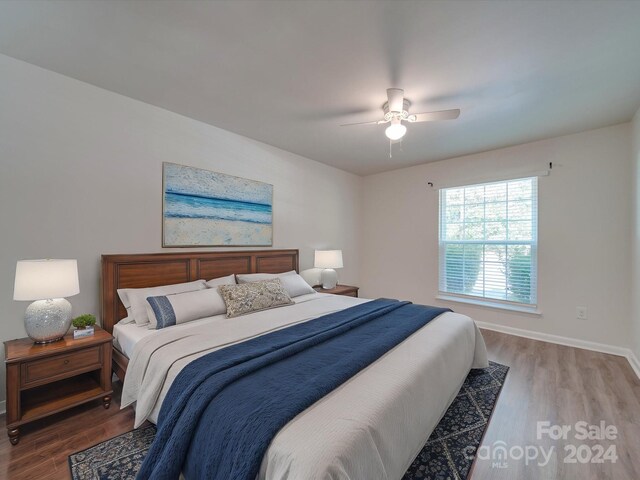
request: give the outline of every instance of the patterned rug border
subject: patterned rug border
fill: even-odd
[[[495,363],[503,366],[507,369],[503,380],[499,388],[495,403],[494,404],[488,419],[482,435],[478,444],[478,449],[482,446],[494,414],[496,410],[497,405],[503,390],[508,377],[509,372],[511,367],[509,365],[501,364],[497,362],[489,362],[491,363]],[[474,455],[474,458],[470,467],[469,471],[465,480],[471,478],[477,461],[477,455]]]
[[[471,369],[454,400],[436,426],[423,448],[418,454],[404,475],[402,480],[424,479],[429,480],[433,478],[452,480],[466,480],[471,477],[477,458],[475,454],[482,444],[485,437],[508,376],[510,366],[489,360],[489,367],[491,371],[483,372],[488,369]],[[438,435],[439,428],[460,397],[467,397],[474,406],[476,411],[481,417],[480,421],[466,427],[443,436]],[[482,433],[476,445],[472,461],[468,465],[466,474],[461,474],[452,456],[454,452],[450,452],[445,442],[472,432],[483,427]],[[472,394],[490,390],[496,386],[490,384],[470,391],[467,386],[469,378],[474,370],[480,376],[485,373],[499,385],[489,413],[486,417]],[[437,460],[435,467],[440,469],[433,477],[428,475],[428,472],[416,472],[414,467],[426,450],[430,461],[435,458],[428,455],[429,447],[439,450],[438,454],[446,459],[447,469],[446,476],[443,476],[442,465],[437,465]],[[498,369],[504,374],[498,379],[494,375]],[[429,462],[422,462],[420,466],[427,465]]]
[[[414,461],[405,474],[405,478],[409,473],[413,465],[427,447],[434,444],[441,443],[445,449],[442,453],[450,467],[455,466],[455,462],[443,441],[452,439],[456,436],[470,432],[484,426],[480,439],[476,446],[476,451],[482,445],[496,409],[497,404],[500,398],[510,370],[510,366],[491,361],[488,368],[494,367],[493,371],[486,372],[499,386],[490,413],[486,419],[486,423],[479,422],[465,428],[431,440],[453,404],[460,396],[467,396],[474,405],[480,416],[484,419],[485,415],[472,394],[485,391],[489,391],[494,388],[491,384],[469,391],[467,385],[468,378],[474,370],[470,370],[454,400],[436,426],[434,430]],[[79,472],[75,472],[73,467],[81,464],[83,462],[74,462],[78,456],[103,444],[110,443],[127,436],[144,438],[149,430],[153,430],[155,436],[156,426],[148,422],[144,426],[121,434],[68,455],[68,463],[72,480],[76,479]],[[472,476],[477,459],[475,453],[466,475],[461,476],[454,467],[453,473],[455,480],[466,480]],[[114,457],[100,460],[101,462],[91,467],[95,469],[119,460],[125,457]],[[129,458],[137,453],[146,452],[151,444],[137,448],[129,450]],[[493,376],[497,368],[504,369],[504,375],[501,381]],[[128,446],[136,439],[132,438],[128,442]],[[100,475],[92,478],[104,478]],[[486,369],[475,369],[480,372]],[[431,477],[420,477],[427,479]]]
[[[102,444],[116,440],[123,437],[137,433],[141,435],[145,433],[150,429],[156,430],[156,426],[149,422],[145,422],[147,423],[137,429],[134,429],[120,434],[105,440],[96,443],[86,448],[73,453],[68,456],[68,465],[72,480],[74,480],[73,462],[73,458],[97,447]],[[131,453],[136,453],[144,450],[148,450],[149,446],[136,450],[131,451]]]

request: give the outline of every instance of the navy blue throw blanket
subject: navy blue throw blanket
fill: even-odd
[[[447,309],[416,305],[395,300],[379,299],[233,345],[200,357],[187,365],[175,379],[163,403],[159,417],[157,434],[138,474],[138,479],[177,479],[182,469],[187,479],[254,480],[268,446],[279,430],[298,414],[359,372]]]

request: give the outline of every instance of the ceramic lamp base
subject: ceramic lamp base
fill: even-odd
[[[333,269],[324,269],[321,274],[322,286],[323,289],[332,289],[336,287],[338,281],[337,272]]]
[[[25,328],[28,335],[36,343],[48,343],[56,341],[62,338],[67,332],[71,324],[71,304],[64,298],[40,300],[31,303],[28,307],[25,314]]]

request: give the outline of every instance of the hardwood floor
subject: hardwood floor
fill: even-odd
[[[507,448],[532,446],[529,451],[534,447],[554,450],[546,466],[537,466],[537,460],[506,458],[507,468],[496,468],[491,460],[477,460],[471,477],[473,480],[554,479],[594,479],[640,480],[640,382],[624,358],[515,337],[490,331],[483,331],[489,352],[490,359],[511,366],[510,370],[482,445],[490,448],[495,442],[504,441]],[[104,410],[100,401],[25,426],[18,446],[11,446],[4,431],[0,437],[0,479],[70,479],[67,460],[69,454],[133,429],[133,409],[119,410],[120,384],[116,381],[111,409]],[[573,429],[567,441],[536,438],[537,421],[573,425],[580,420],[597,425],[602,420],[618,429],[618,439],[611,441],[580,441],[573,439]],[[606,447],[615,443],[618,457],[617,463],[587,464],[563,464],[565,444],[593,446],[598,443]],[[511,451],[518,457],[517,448]]]
[[[132,408],[120,410],[121,383],[116,381],[113,386],[114,392],[110,409],[104,409],[100,400],[89,403],[33,423],[21,426],[21,436],[19,444],[15,446],[11,445],[4,429],[0,438],[0,478],[5,479],[28,480],[37,479],[42,480],[69,479],[68,455],[96,444],[120,434],[129,431],[133,428],[134,416]],[[2,423],[4,427],[4,414]]]
[[[532,446],[531,457],[535,446],[539,453],[542,446],[547,453],[552,446],[553,452],[547,465],[539,466],[537,460],[513,459],[520,454],[517,448],[506,460],[507,468],[495,468],[491,459],[477,460],[471,478],[475,480],[575,479],[586,480],[594,479],[640,480],[640,382],[625,358],[511,336],[495,332],[483,330],[490,359],[510,366],[510,370],[483,441],[483,447],[502,441],[507,448]],[[600,443],[605,449],[614,444],[618,458],[616,463],[564,463],[567,444],[578,447],[581,443],[591,447]],[[607,425],[614,425],[618,431],[618,439],[598,441],[575,439],[575,424],[580,421],[597,424],[604,420]],[[567,440],[551,440],[547,434],[537,439],[537,423],[547,421],[554,425],[572,425]],[[583,458],[589,453],[582,446]]]

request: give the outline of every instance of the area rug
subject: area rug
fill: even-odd
[[[464,382],[458,394],[438,424],[425,445],[405,474],[402,480],[463,480],[468,478],[474,458],[474,454],[480,445],[510,367],[490,361],[490,367],[483,369],[471,370]]]
[[[404,476],[402,480],[463,480],[467,478],[473,462],[473,454],[480,444],[508,371],[508,367],[491,361],[487,369],[471,370],[455,399]],[[156,430],[155,426],[150,425],[126,433],[69,456],[69,465],[73,480],[129,480],[134,479],[155,436]]]

